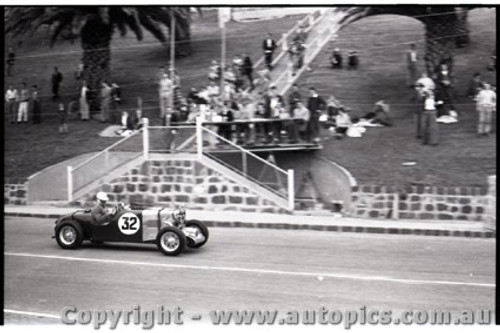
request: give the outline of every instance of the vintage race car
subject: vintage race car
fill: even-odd
[[[80,247],[84,240],[88,240],[93,243],[112,242],[143,243],[151,243],[156,244],[160,251],[169,256],[175,256],[182,252],[186,246],[192,248],[198,248],[202,246],[208,241],[209,233],[208,228],[201,222],[197,220],[186,221],[184,207],[179,207],[171,213],[164,208],[153,208],[141,210],[132,210],[120,202],[113,210],[111,221],[106,224],[96,225],[89,209],[76,211],[70,214],[59,217],[55,223],[54,236],[59,246],[65,249],[74,249]]]

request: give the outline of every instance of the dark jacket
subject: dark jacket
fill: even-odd
[[[99,203],[91,209],[91,215],[93,219],[95,224],[100,225],[106,224],[110,222],[111,220],[111,215],[107,213],[106,208],[101,205]]]
[[[271,118],[272,113],[271,106],[271,96],[267,95],[265,96],[264,105],[264,109],[265,109],[263,117],[266,118]],[[278,95],[276,96],[282,105],[285,106],[283,97],[280,95]]]
[[[271,44],[271,45],[269,48],[267,41],[267,38],[263,40],[263,49],[265,52],[268,51],[272,52],[277,48],[276,43],[273,38]]]
[[[319,117],[319,113],[315,111],[322,110],[326,109],[326,104],[322,97],[318,96],[316,97],[309,97],[307,104],[307,108],[309,109],[311,116],[315,116]]]
[[[243,61],[242,69],[242,73],[246,75],[251,74],[253,71],[253,64],[250,57],[248,56],[246,56]]]

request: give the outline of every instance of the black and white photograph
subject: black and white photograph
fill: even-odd
[[[496,39],[496,4],[485,3],[272,3],[105,3],[93,2],[42,4],[4,3],[4,114],[3,319],[3,328],[88,329],[178,330],[265,329],[279,330],[422,329],[492,329],[497,322],[496,163]]]

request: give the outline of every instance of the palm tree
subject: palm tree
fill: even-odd
[[[52,30],[51,46],[53,46],[57,39],[69,31],[74,36],[79,36],[83,52],[82,61],[86,69],[86,74],[85,78],[91,91],[97,92],[102,82],[110,79],[110,64],[111,54],[110,45],[113,34],[117,29],[123,37],[130,29],[139,41],[143,39],[143,28],[149,31],[162,43],[166,43],[168,39],[161,27],[166,26],[169,30],[172,18],[176,18],[175,39],[178,43],[176,47],[176,55],[185,56],[191,54],[190,39],[190,7],[118,6],[60,6],[58,7],[6,7],[5,16],[5,31],[16,36],[32,34],[43,26],[49,26]],[[99,109],[98,94],[93,93],[89,96],[91,109],[94,111]]]
[[[425,26],[426,48],[425,60],[427,70],[431,76],[437,69],[439,64],[445,62],[452,63],[454,49],[457,42],[457,38],[461,36],[463,42],[469,40],[463,35],[468,33],[466,24],[468,10],[473,9],[470,7],[462,7],[458,8],[449,6],[391,6],[369,7],[344,7],[339,10],[345,11],[345,15],[341,22],[343,27],[350,23],[368,16],[387,14],[401,15],[412,17],[422,22]]]

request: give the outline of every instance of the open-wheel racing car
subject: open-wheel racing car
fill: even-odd
[[[192,248],[198,248],[202,246],[208,241],[209,233],[208,228],[201,222],[197,220],[186,220],[186,213],[182,206],[170,212],[163,208],[153,208],[141,210],[131,210],[121,202],[113,209],[111,221],[105,224],[96,225],[91,213],[91,209],[78,210],[73,213],[59,217],[55,223],[55,238],[59,246],[65,249],[77,249],[85,239],[93,243],[112,242],[143,243],[149,243],[156,244],[160,251],[169,256],[175,256],[182,252],[186,246]]]

